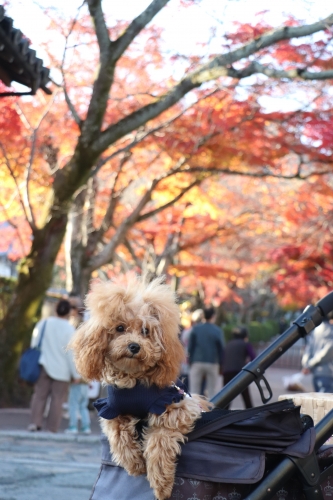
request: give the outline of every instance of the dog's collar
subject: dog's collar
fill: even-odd
[[[171,385],[171,387],[173,387],[181,394],[185,396],[183,397],[191,397],[191,395],[185,391],[185,390],[178,386],[173,382]]]
[[[192,397],[190,393],[188,393],[183,389],[178,386],[174,383],[173,384],[172,382],[171,387],[173,387],[181,394],[185,397],[191,398]],[[202,413],[204,413],[206,412],[203,408],[199,402],[198,404],[200,408]]]

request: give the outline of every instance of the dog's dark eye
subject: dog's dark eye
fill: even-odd
[[[124,326],[123,325],[119,325],[116,327],[116,331],[119,332],[124,332],[125,330]]]
[[[149,332],[148,328],[142,328],[141,332],[143,336],[147,336],[149,333]]]

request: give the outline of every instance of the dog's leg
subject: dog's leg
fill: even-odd
[[[186,442],[186,435],[193,429],[195,421],[201,416],[201,408],[196,400],[191,398],[187,398],[180,402],[172,405],[160,416],[150,415],[148,421],[148,427],[145,432],[144,441],[144,458],[146,459],[147,477],[157,499],[164,500],[170,497],[173,489],[176,466],[176,459],[181,450],[180,443]]]
[[[112,455],[115,462],[126,469],[129,474],[135,476],[145,474],[146,468],[142,450],[138,437],[136,426],[138,419],[128,416],[119,416],[111,420],[101,419],[102,430],[108,438]]]
[[[179,443],[185,441],[185,437],[180,432],[167,430],[155,427],[149,430],[149,434],[147,438],[144,454],[146,461],[147,473],[147,477],[151,487],[153,488],[155,497],[159,500],[163,500],[169,498],[172,492],[175,475],[175,464],[176,458],[181,449]]]

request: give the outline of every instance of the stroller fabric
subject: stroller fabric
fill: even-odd
[[[293,400],[286,400],[246,410],[231,411],[223,410],[217,408],[210,412],[204,413],[201,419],[197,421],[195,428],[188,436],[188,441],[198,440],[200,438],[204,438],[209,441],[225,443],[230,443],[234,447],[257,449],[272,452],[280,452],[285,448],[298,440],[304,431],[304,425],[300,415],[300,407],[294,405]]]
[[[252,485],[254,486],[264,475],[268,455],[288,454],[297,457],[305,457],[313,451],[315,436],[313,427],[305,430],[299,409],[291,400],[287,400],[247,410],[233,411],[215,409],[208,413],[204,413],[189,437],[189,442],[182,446],[182,452],[178,459],[173,497],[186,499],[191,498],[209,500],[219,500],[218,493],[230,500],[240,500],[248,494]],[[125,470],[115,465],[111,456],[107,439],[102,436],[102,464],[99,476],[94,487],[91,500],[153,500],[154,497],[145,476],[130,477]],[[235,498],[230,497],[234,490],[237,494]],[[243,493],[238,492],[240,487]]]

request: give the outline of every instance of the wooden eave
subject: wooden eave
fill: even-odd
[[[13,19],[5,15],[4,7],[0,5],[0,79],[4,82],[6,86],[10,86],[13,81],[17,82],[31,89],[29,92],[4,92],[0,93],[0,97],[11,95],[25,95],[23,94],[35,95],[39,88],[49,95],[53,92],[46,86],[50,80],[49,77],[50,70],[43,66],[43,61],[36,57],[36,51],[29,48],[30,43],[20,30],[13,27]]]

